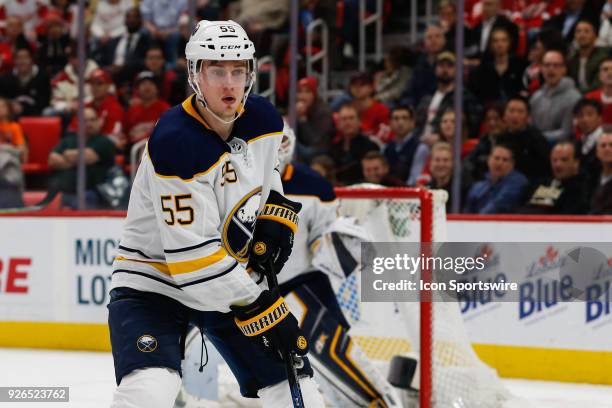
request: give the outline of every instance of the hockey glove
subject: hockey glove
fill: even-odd
[[[264,207],[256,222],[248,264],[247,268],[251,268],[257,272],[263,277],[270,273],[268,265],[271,259],[275,273],[279,273],[291,254],[294,236],[297,230],[298,220],[298,213],[301,208],[301,204],[289,200],[276,191],[272,190]]]
[[[284,298],[280,296],[277,289],[273,290],[264,290],[254,302],[245,306],[230,306],[235,316],[235,321],[240,330],[244,335],[252,338],[262,344],[264,349],[281,358],[281,350],[302,356],[308,353],[308,343],[300,328],[296,319],[289,310]]]

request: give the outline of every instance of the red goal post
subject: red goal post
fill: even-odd
[[[433,243],[434,211],[434,195],[431,190],[423,188],[378,188],[371,186],[369,188],[355,187],[342,187],[334,189],[339,200],[346,199],[364,199],[368,200],[387,199],[399,200],[404,199],[415,199],[419,201],[420,217],[420,243]],[[430,291],[421,291],[420,310],[420,320],[419,324],[420,334],[420,389],[419,396],[421,408],[430,408],[432,396],[432,328],[433,314]],[[420,272],[424,282],[431,282],[431,270],[425,269]],[[426,257],[430,256],[431,245],[423,245],[421,249],[421,254]]]

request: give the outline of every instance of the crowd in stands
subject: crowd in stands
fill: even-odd
[[[453,191],[455,128],[461,122],[461,200],[464,213],[612,214],[612,0],[466,0],[464,16],[459,16],[453,0],[439,1],[436,21],[425,28],[422,43],[389,47],[381,63],[351,75],[344,91],[326,100],[316,76],[307,76],[300,61],[296,111],[297,158],[338,186],[365,182],[393,186],[423,186]],[[99,189],[118,168],[127,176],[131,170],[131,149],[147,139],[161,113],[188,97],[184,48],[190,34],[187,0],[91,0],[84,15],[87,35],[85,70],[86,197],[89,209],[113,206]],[[62,192],[63,206],[76,207],[76,141],[78,96],[77,9],[75,0],[14,0],[0,5],[0,208],[22,206],[21,193],[28,183],[19,166],[28,161],[28,136],[19,125],[24,117],[41,116],[61,120],[61,137],[49,155],[45,189]],[[245,26],[260,56],[271,54],[278,68],[274,88],[278,109],[287,113],[289,2],[272,0],[197,0],[197,19],[234,19]],[[321,17],[330,29],[330,60],[334,69],[353,68],[359,43],[357,0],[313,0],[301,5],[299,47],[301,54],[318,51],[305,49],[305,25]],[[458,64],[463,64],[463,115],[457,119],[454,109],[455,77]],[[455,56],[455,27],[459,17],[464,19],[464,59]],[[390,19],[395,7],[402,8],[402,1],[384,0],[384,19]],[[374,2],[366,2],[369,13]]]

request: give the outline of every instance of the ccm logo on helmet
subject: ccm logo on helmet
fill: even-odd
[[[221,48],[219,49],[240,49],[241,47],[241,45],[224,45],[219,47]]]

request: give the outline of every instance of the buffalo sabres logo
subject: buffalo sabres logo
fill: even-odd
[[[249,243],[252,237],[258,213],[261,196],[261,187],[259,187],[249,193],[238,202],[227,216],[223,230],[223,239],[225,246],[229,254],[240,262],[246,262],[248,258]]]
[[[137,348],[142,352],[146,352],[146,353],[155,351],[157,349],[158,343],[154,336],[144,334],[146,335],[144,335],[140,336],[137,341]]]

